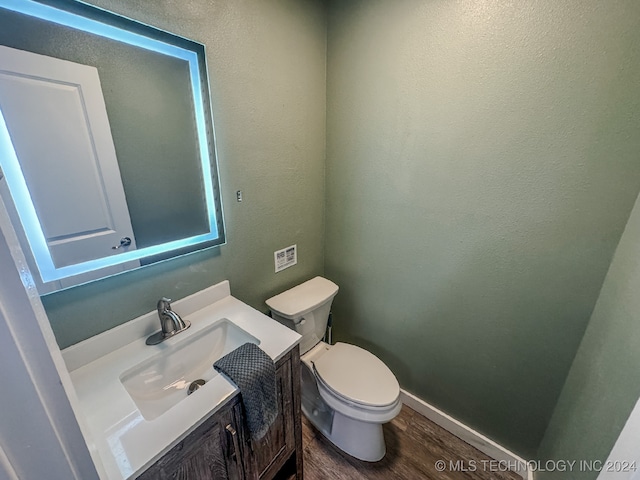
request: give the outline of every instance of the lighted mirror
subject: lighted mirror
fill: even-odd
[[[51,292],[189,251],[224,243],[224,234],[204,45],[73,0],[0,0],[0,195],[22,243],[41,294]]]

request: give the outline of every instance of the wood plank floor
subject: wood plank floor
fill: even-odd
[[[374,463],[360,461],[343,453],[321,435],[303,415],[304,480],[381,480],[400,479],[415,480],[422,479],[445,480],[471,479],[478,480],[523,480],[513,472],[500,472],[495,463],[493,467],[488,463],[491,459],[479,451],[408,407],[403,406],[401,413],[391,422],[383,426],[388,453],[382,461]],[[436,469],[437,460],[444,460],[446,467],[442,472]],[[456,462],[460,466],[464,465],[467,470],[471,470],[475,464],[475,471],[464,471],[460,468],[455,468]]]

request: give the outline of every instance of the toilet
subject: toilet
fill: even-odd
[[[395,376],[387,366],[373,354],[357,346],[339,342],[332,346],[322,341],[326,331],[331,304],[338,291],[338,286],[325,278],[316,277],[265,301],[272,311],[272,317],[302,335],[300,344],[302,412],[320,432],[341,450],[358,459],[373,462],[381,460],[386,452],[382,424],[390,421],[399,413],[401,408],[399,384]]]

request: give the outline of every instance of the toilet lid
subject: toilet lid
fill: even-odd
[[[370,352],[354,345],[338,342],[323,355],[314,362],[316,372],[323,382],[341,397],[357,403],[373,406],[388,406],[397,400],[399,393],[399,385],[395,376],[383,362]]]

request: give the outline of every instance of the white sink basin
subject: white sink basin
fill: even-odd
[[[259,340],[227,319],[224,318],[197,332],[186,332],[181,334],[185,338],[175,337],[170,341],[151,348],[158,348],[162,349],[159,353],[120,374],[120,380],[142,415],[147,420],[153,420],[186,398],[189,387],[195,380],[203,379],[206,383],[219,374],[213,367],[214,362],[246,342],[260,344]]]
[[[189,329],[156,346],[149,346],[144,343],[151,332],[158,329],[158,317],[155,309],[135,319],[65,349],[62,353],[77,395],[76,405],[85,417],[88,438],[95,447],[92,452],[100,478],[119,480],[135,478],[207,418],[225,405],[239,390],[224,375],[216,374],[212,367],[215,360],[247,341],[257,344],[275,363],[300,341],[297,333],[231,296],[229,281],[224,281],[172,303],[173,309],[192,324]],[[209,379],[203,387],[187,397],[188,382],[198,378]]]

